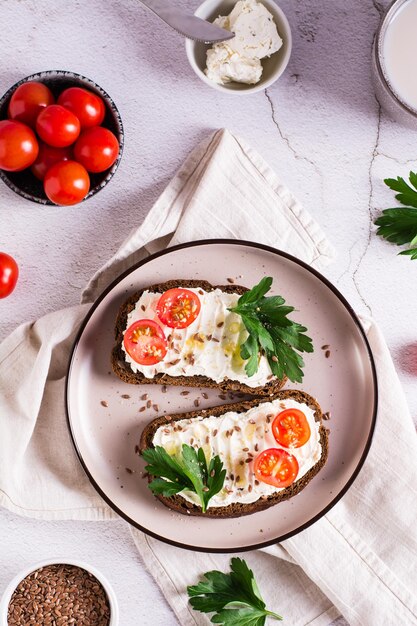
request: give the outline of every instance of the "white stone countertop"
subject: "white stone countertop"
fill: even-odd
[[[117,175],[101,193],[76,207],[45,207],[25,201],[0,183],[0,249],[13,255],[20,265],[20,279],[14,294],[0,302],[0,340],[18,325],[53,310],[78,303],[81,290],[91,275],[114,253],[133,227],[139,225],[170,178],[197,142],[213,130],[223,126],[244,137],[264,157],[319,222],[338,251],[337,260],[324,273],[340,289],[358,313],[371,314],[383,329],[415,421],[417,417],[417,360],[416,295],[417,263],[396,255],[397,249],[376,236],[373,221],[382,208],[396,205],[391,191],[382,183],[385,177],[405,176],[417,168],[416,133],[393,123],[380,109],[374,97],[370,72],[371,44],[385,3],[374,0],[279,0],[292,26],[294,42],[292,57],[284,76],[266,91],[238,99],[211,89],[196,78],[187,61],[182,38],[160,22],[135,0],[88,0],[1,0],[0,5],[1,41],[0,94],[22,77],[46,69],[69,69],[94,79],[113,97],[122,115],[126,137],[125,152]],[[177,622],[152,579],[145,570],[124,523],[37,522],[0,511],[0,593],[19,568],[48,556],[79,557],[95,565],[110,577],[120,601],[122,626],[174,626]],[[180,0],[179,4],[193,11],[199,1]]]

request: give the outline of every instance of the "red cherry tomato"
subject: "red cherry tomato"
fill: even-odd
[[[272,431],[275,438],[278,443],[285,447],[292,447],[297,448],[302,446],[310,439],[311,431],[307,419],[303,412],[297,409],[290,408],[283,411],[276,416],[272,424]]]
[[[58,104],[70,110],[79,120],[82,129],[100,125],[105,117],[105,106],[103,101],[100,97],[85,89],[77,87],[72,87],[63,91],[58,98]]]
[[[282,449],[274,448],[270,448],[260,453],[256,458],[254,464],[254,471],[257,479],[262,482],[272,485],[278,488],[285,488],[292,484],[296,478],[299,470],[297,459],[292,455]]]
[[[30,166],[35,160],[38,154],[39,147],[38,142],[34,133],[30,128],[21,122],[10,120],[4,120],[0,122],[0,169],[11,171],[20,171]]]
[[[4,298],[10,295],[13,291],[16,285],[18,278],[19,273],[18,266],[14,258],[7,254],[0,251],[0,298]]]
[[[36,122],[36,130],[41,139],[49,145],[56,147],[65,147],[70,145],[75,142],[79,135],[80,131],[80,123],[78,119],[72,112],[57,104],[53,104],[45,108],[39,115]]]
[[[133,323],[126,331],[124,335],[124,347],[133,360],[142,365],[153,365],[161,361],[165,357],[167,350],[167,343],[162,329],[154,320],[143,319]]]
[[[54,96],[48,87],[40,82],[33,81],[21,84],[14,92],[11,98],[8,109],[8,118],[19,121],[28,125],[34,129],[36,124],[36,120],[40,112],[45,108],[55,102]]]
[[[175,288],[165,291],[157,302],[157,313],[159,318],[163,324],[169,327],[178,329],[187,327],[195,321],[199,314],[201,307],[200,299],[195,293],[186,289]]]
[[[78,203],[85,198],[89,190],[90,184],[89,176],[83,165],[71,160],[61,161],[52,166],[47,172],[44,179],[44,189],[47,196],[53,203],[60,205],[73,205]]]
[[[50,146],[42,142],[39,142],[39,151],[38,156],[32,165],[31,168],[32,173],[40,180],[44,180],[46,174],[52,165],[60,161],[73,159],[71,147],[57,148]]]
[[[105,128],[98,126],[86,130],[82,132],[74,147],[74,153],[76,160],[83,164],[89,172],[98,173],[110,168],[116,160],[119,152],[119,144],[117,139],[111,131]]]

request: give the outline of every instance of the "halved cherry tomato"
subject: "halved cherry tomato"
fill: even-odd
[[[47,171],[56,163],[60,161],[66,161],[72,159],[72,148],[70,147],[58,148],[50,146],[42,142],[39,142],[39,152],[37,157],[31,168],[32,173],[40,180],[44,180]]]
[[[99,173],[104,171],[112,166],[116,160],[119,153],[119,143],[115,135],[109,129],[99,126],[83,130],[74,147],[74,154],[77,161],[83,164],[86,169],[90,172]]]
[[[52,104],[44,109],[38,116],[36,123],[36,130],[41,139],[49,145],[56,147],[65,147],[70,145],[75,142],[79,135],[80,131],[80,123],[77,117],[69,110],[57,104]]]
[[[254,464],[254,471],[257,479],[262,482],[272,485],[278,488],[282,488],[287,487],[293,483],[297,476],[299,469],[297,459],[292,455],[282,449],[274,448],[270,448],[260,453],[256,458]]]
[[[0,298],[4,298],[10,295],[13,291],[16,285],[18,279],[19,273],[18,265],[13,257],[4,252],[0,252]]]
[[[9,171],[20,171],[30,166],[35,160],[38,154],[38,142],[34,133],[28,126],[20,122],[12,120],[2,120],[0,123],[0,168]]]
[[[73,205],[78,203],[85,198],[88,193],[90,185],[90,181],[88,173],[82,165],[72,160],[60,161],[48,169],[44,179],[44,191],[48,198],[54,203],[58,205]]]
[[[291,447],[298,448],[305,444],[310,439],[311,431],[307,419],[304,413],[297,409],[290,408],[283,411],[276,416],[272,424],[272,431],[275,438],[278,443],[285,447]]]
[[[163,330],[155,321],[147,319],[142,319],[133,323],[126,331],[124,335],[124,346],[127,352],[135,362],[141,365],[153,365],[161,361],[165,357],[167,350],[167,344]]]
[[[21,84],[14,92],[11,98],[8,109],[8,116],[9,118],[26,124],[35,129],[37,117],[42,110],[55,102],[53,94],[47,86],[40,82],[32,81]]]
[[[195,293],[186,289],[174,288],[166,291],[159,299],[157,305],[157,314],[162,323],[168,327],[181,329],[187,327],[195,321],[199,314],[201,307],[200,299]]]
[[[76,115],[79,120],[82,129],[100,125],[105,117],[105,106],[103,100],[93,93],[85,89],[78,87],[70,87],[62,92],[58,98],[58,104],[66,108]]]

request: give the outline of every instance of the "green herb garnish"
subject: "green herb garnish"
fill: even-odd
[[[222,489],[226,474],[222,461],[218,455],[212,457],[208,465],[203,448],[200,447],[197,451],[191,446],[183,443],[181,453],[177,456],[170,456],[162,446],[147,449],[142,452],[142,456],[148,464],[145,469],[150,475],[158,477],[148,484],[153,493],[169,497],[186,490],[196,493],[200,500],[203,514],[206,510],[209,500]]]
[[[237,305],[229,310],[240,315],[248,333],[247,339],[241,346],[240,354],[242,359],[247,360],[245,371],[249,377],[255,374],[259,365],[260,354],[264,352],[267,357],[272,373],[279,378],[286,376],[293,382],[302,382],[304,362],[302,358],[297,352],[313,352],[312,340],[305,334],[307,328],[290,320],[287,316],[295,310],[292,306],[285,306],[285,300],[280,296],[265,297],[272,284],[272,277],[265,277],[254,287],[239,298]]]
[[[215,613],[211,619],[212,623],[227,626],[263,626],[268,616],[278,620],[284,619],[279,615],[267,610],[252,572],[245,561],[239,558],[232,558],[230,563],[231,571],[228,575],[216,570],[204,573],[204,579],[196,585],[187,587],[190,603],[194,609],[204,613]]]
[[[396,179],[384,179],[385,184],[391,189],[398,192],[395,197],[405,207],[390,208],[382,211],[382,215],[375,220],[375,225],[379,226],[377,234],[381,236],[390,242],[400,245],[408,244],[409,248],[400,252],[399,255],[407,255],[411,257],[411,260],[417,259],[417,173],[410,172],[409,178],[412,188],[401,176]]]

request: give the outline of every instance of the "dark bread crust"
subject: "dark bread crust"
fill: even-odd
[[[322,423],[323,414],[320,406],[316,400],[304,392],[296,390],[279,391],[269,398],[261,398],[225,405],[218,406],[213,408],[168,416],[159,416],[147,425],[142,432],[139,446],[141,451],[153,447],[152,441],[155,433],[160,426],[184,419],[188,419],[203,416],[219,416],[229,411],[240,413],[244,412],[263,403],[278,399],[286,399],[290,398],[305,404],[314,410],[315,421],[320,423],[320,441],[322,448],[322,455],[318,462],[301,478],[288,487],[273,495],[261,498],[254,502],[249,504],[234,503],[224,507],[209,507],[205,513],[201,513],[201,508],[187,501],[178,494],[168,498],[161,495],[155,496],[167,507],[180,513],[199,516],[222,518],[227,517],[239,517],[261,511],[290,498],[299,493],[323,467],[328,457],[328,449],[329,443],[328,438],[329,432]],[[149,483],[153,477],[149,476]]]
[[[115,327],[115,337],[116,343],[112,351],[111,360],[113,370],[118,377],[125,382],[132,384],[162,384],[179,386],[216,388],[225,391],[242,392],[259,396],[269,396],[281,389],[287,379],[280,379],[274,378],[264,386],[252,387],[236,381],[228,380],[218,383],[206,376],[198,375],[190,377],[184,376],[170,376],[165,373],[160,373],[151,378],[147,378],[142,374],[133,372],[124,357],[124,353],[122,349],[123,333],[127,325],[127,316],[132,311],[143,292],[147,290],[154,293],[163,292],[169,289],[178,287],[189,288],[201,288],[208,292],[212,291],[218,288],[227,293],[237,293],[242,295],[248,288],[232,284],[224,286],[213,286],[205,280],[172,280],[164,283],[156,284],[136,292],[120,308]]]

